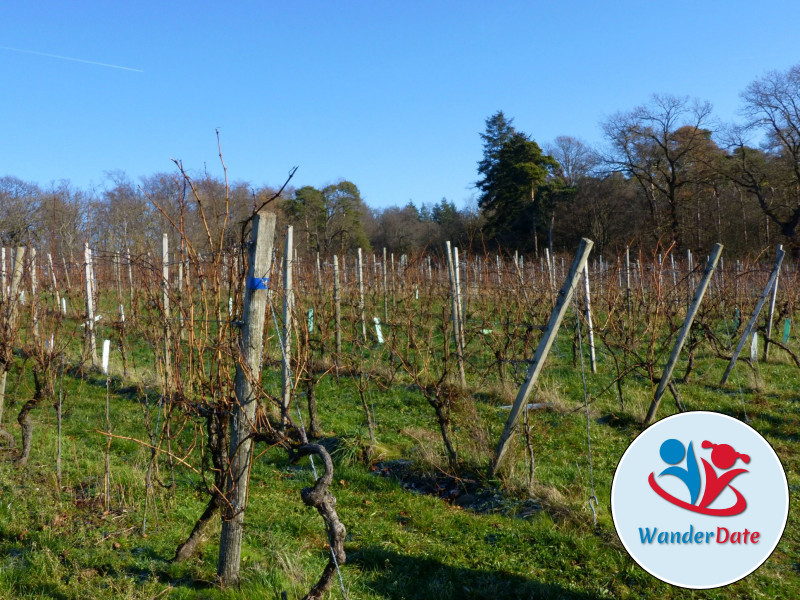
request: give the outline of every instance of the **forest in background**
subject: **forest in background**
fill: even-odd
[[[81,190],[66,180],[44,186],[8,175],[0,178],[0,243],[4,246],[34,245],[77,263],[84,244],[140,256],[159,248],[163,232],[186,231],[197,249],[227,221],[245,223],[254,210],[268,202],[278,216],[278,226],[293,224],[299,253],[345,254],[358,248],[413,254],[429,249],[441,254],[446,239],[471,252],[496,251],[537,255],[547,246],[551,252],[572,251],[582,236],[594,240],[597,253],[618,254],[628,245],[647,252],[674,244],[675,249],[706,254],[717,241],[725,245],[728,256],[756,256],[769,246],[782,243],[796,257],[800,248],[800,64],[784,72],[773,71],[751,83],[741,94],[742,123],[718,123],[709,103],[685,97],[654,94],[646,104],[609,116],[602,124],[605,144],[595,149],[573,136],[562,136],[541,148],[529,134],[516,130],[512,119],[499,110],[485,120],[482,156],[476,165],[476,206],[461,208],[447,198],[380,209],[369,208],[355,183],[344,179],[321,187],[257,187],[243,181],[232,182],[184,168],[177,160],[174,169],[133,180],[123,172],[107,172],[101,189]],[[209,208],[201,220],[197,205]]]

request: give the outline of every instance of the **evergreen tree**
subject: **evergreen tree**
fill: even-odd
[[[541,211],[536,205],[537,190],[546,184],[558,164],[553,157],[544,153],[537,143],[524,134],[513,129],[510,122],[501,111],[486,120],[487,132],[481,136],[484,141],[484,158],[479,164],[479,171],[484,177],[476,184],[481,193],[477,203],[486,219],[484,232],[488,240],[509,248],[527,250],[535,249],[536,243],[535,229],[542,224],[536,215]]]
[[[507,119],[502,111],[498,111],[493,115],[485,120],[486,132],[479,135],[483,141],[483,158],[478,164],[478,171],[482,177],[475,185],[483,191],[484,186],[488,185],[492,172],[496,167],[499,157],[499,153],[503,146],[511,137],[516,132],[512,124],[514,119]]]

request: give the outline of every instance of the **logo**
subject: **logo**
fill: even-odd
[[[768,559],[780,540],[788,517],[789,498],[787,480],[780,461],[769,443],[754,429],[737,419],[713,412],[698,411],[678,414],[661,420],[640,434],[630,445],[621,458],[614,476],[611,493],[612,515],[619,539],[630,555],[645,571],[670,584],[691,589],[708,589],[730,584],[750,574]]]
[[[700,473],[692,442],[686,449],[681,441],[671,438],[661,444],[660,455],[663,461],[671,466],[663,470],[658,476],[670,475],[676,477],[685,484],[690,498],[689,502],[677,498],[666,491],[656,482],[655,473],[651,472],[648,478],[649,486],[662,498],[675,505],[690,511],[706,515],[729,516],[740,514],[747,508],[747,501],[740,491],[731,485],[731,480],[749,471],[742,468],[730,469],[739,460],[749,464],[750,460],[749,455],[737,452],[730,444],[715,444],[705,439],[700,446],[704,449],[712,449],[710,456],[712,465],[705,458],[701,458],[704,470],[704,478]],[[709,507],[727,487],[735,494],[736,500],[734,505],[724,508],[713,508]],[[704,494],[699,497],[705,479]],[[686,467],[677,466],[685,460]],[[718,474],[714,467],[724,472]]]

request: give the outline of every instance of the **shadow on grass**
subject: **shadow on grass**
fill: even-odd
[[[557,599],[586,600],[597,597],[593,594],[571,591],[559,585],[542,583],[535,580],[497,570],[487,569],[475,569],[449,566],[431,557],[403,555],[376,547],[368,547],[349,553],[348,563],[358,565],[363,572],[366,584],[374,591],[389,599],[431,599],[440,600],[469,598],[516,599]]]

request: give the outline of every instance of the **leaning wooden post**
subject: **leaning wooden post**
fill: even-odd
[[[745,343],[753,328],[767,297],[775,284],[785,252],[780,245],[777,251],[776,261],[766,286],[754,309],[731,359],[721,380],[720,385],[725,384],[743,348]]]
[[[775,280],[771,291],[768,315],[766,326],[766,333],[764,343],[764,362],[768,359],[770,339],[772,334],[774,314],[780,272],[780,268],[776,273]],[[778,245],[778,250],[782,249],[782,245]]]
[[[87,241],[84,245],[84,261],[86,300],[85,347],[86,345],[86,352],[90,358],[92,366],[96,366],[98,361],[96,343],[94,309],[93,282],[92,255]]]
[[[593,244],[591,240],[583,238],[578,247],[575,257],[560,291],[558,294],[553,312],[535,353],[533,361],[528,370],[525,380],[518,393],[498,443],[489,473],[489,477],[494,477],[503,463],[508,449],[516,428],[516,424],[522,411],[527,405],[528,398],[536,386],[545,361],[550,349],[556,338],[558,331],[587,260]]]
[[[649,410],[643,423],[646,427],[654,418],[663,395],[668,388],[672,374],[686,339],[690,331],[692,324],[712,277],[723,248],[722,244],[716,243],[710,256],[702,279],[698,287],[683,324],[678,334],[676,342],[663,373]]]
[[[237,585],[239,578],[244,517],[252,456],[252,434],[257,404],[257,390],[260,386],[260,370],[268,297],[268,279],[271,266],[276,217],[273,213],[263,212],[255,214],[249,246],[249,261],[244,296],[243,319],[240,341],[240,357],[236,364],[235,387],[235,402],[230,419],[229,468],[224,491],[226,500],[222,510],[223,520],[217,573],[223,585]]]
[[[284,256],[284,297],[283,301],[282,364],[282,384],[281,407],[282,411],[281,418],[283,427],[289,423],[289,415],[288,411],[292,393],[291,358],[291,337],[294,302],[293,279],[293,226],[287,226],[286,233],[286,246]]]
[[[450,284],[451,294],[451,305],[454,335],[459,372],[460,380],[462,387],[466,387],[463,352],[460,337],[461,330],[460,321],[460,314],[456,282],[455,271],[453,261],[453,255],[450,242],[446,240],[446,252],[447,266]]]

